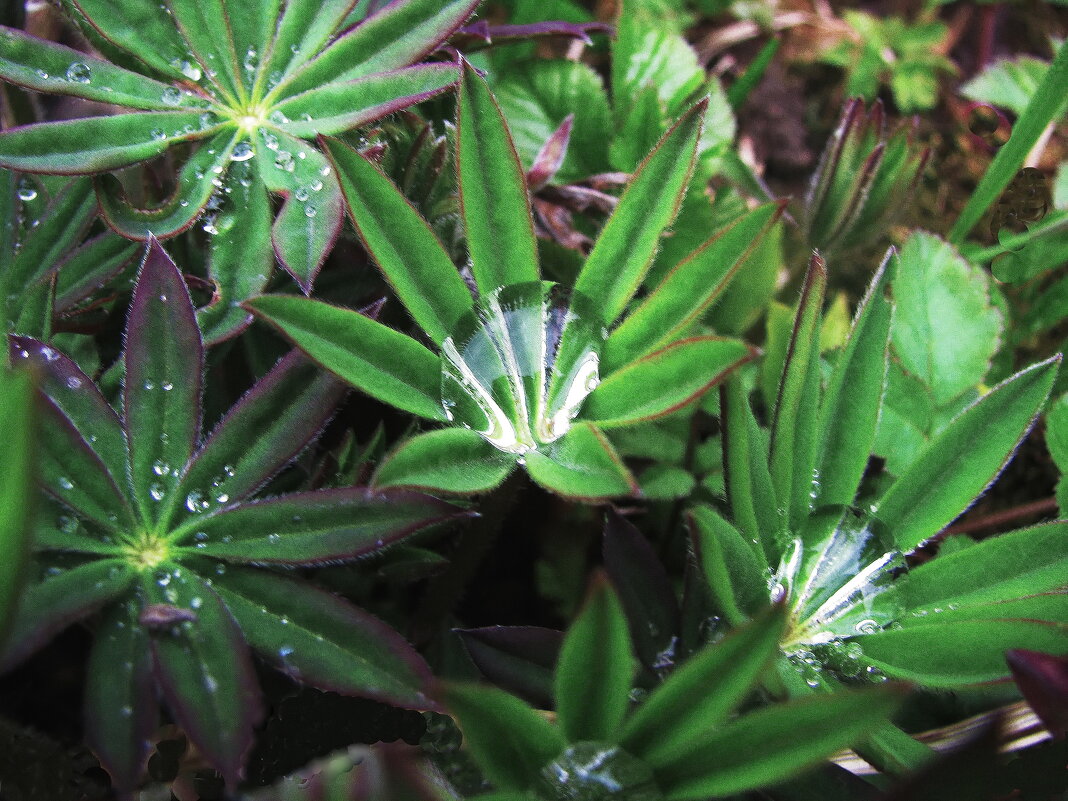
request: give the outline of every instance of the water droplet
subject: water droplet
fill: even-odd
[[[124,717],[131,717],[133,713],[132,707],[128,705],[125,705],[120,708],[120,714]]]
[[[49,74],[45,70],[41,69],[35,69],[35,73],[40,79],[44,80],[49,78]]]
[[[314,192],[317,192],[321,190],[323,186],[323,181],[316,179],[309,184],[310,189]]]
[[[215,567],[215,573],[218,575],[224,575],[226,572],[226,565],[222,563],[218,563]]]
[[[294,191],[294,195],[295,199],[299,202],[303,202],[307,201],[310,196],[310,192],[308,188],[301,186]]]
[[[203,601],[201,597],[197,596],[190,599],[190,608],[195,610],[201,608]]]
[[[91,82],[91,71],[89,66],[83,62],[74,62],[66,69],[66,78],[70,81],[85,84]]]
[[[169,382],[165,382],[161,384],[161,389],[164,391],[171,391],[174,387],[173,383]]]
[[[304,208],[304,213],[307,218],[312,218],[316,216],[317,210],[315,206],[311,205],[306,205]]]
[[[199,81],[202,77],[202,71],[198,65],[188,60],[183,60],[180,65],[179,68],[183,75],[194,82]]]
[[[268,132],[264,132],[262,135],[265,146],[269,149],[276,151],[279,147],[279,142],[276,136]]]
[[[73,389],[79,389],[82,385],[82,381],[79,377],[75,376],[69,376],[66,380],[66,384],[68,388]]]
[[[18,183],[17,195],[20,200],[24,202],[28,202],[36,199],[38,194],[37,190],[32,183],[24,179]]]
[[[324,165],[319,171],[320,175],[325,177],[330,175],[332,170],[329,165]]]
[[[153,463],[152,469],[156,476],[167,476],[170,472],[170,467],[168,463],[162,460],[158,460]]]
[[[855,624],[855,630],[857,633],[866,635],[876,633],[881,628],[877,621],[870,619],[865,619]]]
[[[267,119],[274,124],[279,125],[283,125],[292,122],[284,113],[277,109],[276,109],[268,115]]]
[[[205,674],[203,680],[204,686],[207,692],[212,693],[216,692],[218,689],[218,684],[215,678],[209,674]]]
[[[293,172],[295,168],[295,162],[290,152],[282,150],[283,151],[278,151],[274,164],[275,168],[287,172]]]
[[[238,162],[246,161],[252,158],[255,154],[254,149],[250,143],[246,141],[242,141],[235,146],[230,156],[231,160]]]
[[[283,646],[279,648],[279,657],[284,660],[288,658],[294,651],[293,647],[287,646]]]
[[[221,504],[229,502],[229,495],[225,493],[220,494],[215,497],[215,501]]]
[[[151,391],[155,389],[155,383],[150,380],[144,382],[143,387],[145,391]]]
[[[193,513],[198,513],[204,511],[210,505],[208,501],[204,500],[203,495],[200,491],[194,490],[187,494],[185,502],[186,509]]]
[[[209,111],[202,113],[199,117],[199,125],[201,130],[205,130],[214,126],[219,123],[219,117],[214,113]],[[209,150],[209,154],[213,154],[215,152]]]
[[[56,361],[60,358],[58,353],[49,347],[46,346],[41,348],[41,353],[44,357],[46,361],[51,363]]]
[[[149,486],[149,493],[153,500],[160,501],[165,497],[166,491],[164,486],[158,483],[154,483]]]
[[[228,465],[224,465],[222,469],[226,476],[231,477],[235,476],[235,469],[232,465],[226,464]]]
[[[64,490],[72,490],[74,486],[73,482],[68,478],[63,476],[57,477],[57,485]]]
[[[279,542],[281,538],[278,533],[270,533],[267,537],[268,542],[274,544]]]
[[[163,92],[161,96],[161,100],[165,105],[176,106],[180,104],[182,100],[182,92],[177,88],[169,85]]]

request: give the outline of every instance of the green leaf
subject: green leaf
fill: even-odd
[[[468,63],[464,62],[458,102],[458,132],[457,167],[459,178],[461,207],[465,225],[473,275],[481,293],[485,295],[504,285],[538,280],[538,257],[528,194],[521,166],[503,116],[486,83]]]
[[[138,623],[138,606],[136,600],[126,600],[111,606],[96,631],[86,670],[85,705],[86,738],[119,790],[132,791],[139,785],[153,735],[158,726],[158,705],[153,686],[148,636],[145,628]]]
[[[465,494],[483,493],[495,489],[513,472],[516,462],[515,457],[500,451],[475,431],[456,427],[422,433],[405,441],[385,459],[375,472],[372,482],[373,487],[407,487],[426,491]]]
[[[612,94],[616,105],[617,121],[629,113],[629,101],[647,87],[652,87],[670,115],[674,116],[691,95],[699,89],[705,80],[704,71],[698,63],[697,54],[682,36],[654,25],[642,15],[625,14],[620,17],[613,49],[612,70]]]
[[[112,233],[108,232],[92,238],[65,256],[53,269],[51,275],[44,276],[42,280],[49,279],[54,274],[56,283],[54,309],[60,313],[69,310],[105,284],[124,268],[141,251],[141,246]]]
[[[577,422],[567,434],[540,450],[528,452],[525,456],[528,473],[535,482],[547,489],[564,497],[590,501],[633,495],[639,490],[636,482],[604,434],[589,423]]]
[[[32,90],[59,94],[136,109],[171,111],[175,105],[164,99],[173,97],[173,87],[114,65],[106,61],[68,47],[31,36],[11,28],[0,26],[0,78]],[[181,104],[188,106],[207,106],[207,101],[198,97],[186,97]]]
[[[228,782],[235,783],[241,773],[246,752],[252,743],[254,727],[261,715],[259,693],[250,655],[235,621],[215,590],[196,574],[181,566],[164,563],[142,578],[143,598],[150,604],[180,610],[188,619],[152,632],[152,647],[156,676],[164,698],[176,722],[208,762],[222,773]]]
[[[340,26],[353,5],[353,0],[325,0],[318,4],[296,3],[287,3],[277,24],[277,29],[268,62],[261,69],[266,76],[278,73],[289,75],[316,55]]]
[[[198,110],[179,110],[166,112],[140,112],[27,125],[0,132],[0,165],[12,169],[45,174],[85,174],[112,170],[156,157],[175,145],[208,137],[219,129],[219,124],[210,122],[202,128],[202,117],[206,112]]]
[[[183,60],[187,65],[193,60],[170,15],[160,8],[158,0],[130,0],[119,7],[109,0],[66,0],[83,17],[83,23],[97,37],[102,37],[103,41],[126,52],[155,71],[179,81],[186,79],[182,69]]]
[[[5,367],[0,367],[0,414],[8,423],[10,429],[0,450],[0,460],[5,468],[0,473],[0,549],[6,556],[0,564],[0,646],[4,643],[22,588],[29,550],[34,508],[34,448],[36,437],[35,387],[30,373],[25,370],[10,371]]]
[[[669,763],[655,773],[667,801],[702,801],[710,796],[725,796],[777,783],[826,758],[839,749],[852,745],[874,730],[900,704],[900,689],[890,687],[861,691],[842,691],[764,708],[704,735],[692,739],[674,753]]]
[[[1049,395],[1060,361],[1059,356],[1027,368],[1004,382],[955,418],[939,436],[932,441],[875,505],[872,514],[886,524],[901,550],[909,550],[936,533],[966,509],[1000,472]]]
[[[615,369],[672,341],[694,322],[720,297],[735,274],[780,215],[783,207],[778,204],[766,204],[735,221],[707,241],[669,272],[656,288],[621,323],[607,339],[602,355],[605,372],[610,373]]]
[[[376,492],[362,486],[302,492],[241,504],[201,518],[193,518],[171,534],[175,543],[193,539],[188,552],[233,562],[294,565],[320,563],[369,555],[421,529],[448,519],[460,512],[456,507],[426,495],[407,491]]]
[[[770,457],[770,471],[777,498],[787,508],[787,517],[791,525],[796,525],[811,506],[811,492],[815,462],[815,419],[819,402],[818,372],[819,364],[819,333],[822,303],[827,279],[827,273],[823,260],[814,252],[806,274],[781,377],[771,432]]]
[[[167,0],[169,14],[199,63],[205,67],[205,76],[232,105],[247,102],[248,96],[242,77],[246,54],[236,51],[233,35],[234,25],[228,21],[227,0],[202,0],[192,3],[181,0]],[[239,13],[249,13],[244,9]]]
[[[900,252],[892,284],[896,310],[892,336],[894,352],[903,368],[929,387],[937,405],[944,405],[982,380],[998,347],[1002,326],[1001,312],[991,304],[987,277],[958,256],[954,248],[931,234],[916,232],[908,239]]]
[[[786,616],[782,607],[773,607],[743,627],[736,629],[724,639],[706,646],[692,656],[659,687],[655,689],[627,720],[620,739],[622,746],[630,752],[639,755],[656,771],[672,764],[674,754],[693,740],[722,727],[732,710],[747,697],[778,651],[778,645],[785,626]]]
[[[277,43],[273,41],[279,21],[279,13],[283,0],[222,0],[221,10],[233,42],[234,50],[242,60],[243,82],[253,96],[268,78],[268,74],[262,66],[267,53],[259,53],[260,48],[276,47]]]
[[[742,341],[711,336],[701,336],[680,340],[647,355],[612,373],[599,384],[586,400],[582,413],[583,417],[605,427],[628,425],[669,414],[683,407],[726,378],[727,374],[755,356],[755,352]]]
[[[852,503],[873,449],[887,378],[892,307],[884,293],[890,272],[888,262],[893,256],[889,253],[874,277],[858,310],[846,344],[836,363],[821,407],[817,438],[816,469],[818,476],[813,486],[819,505],[846,505]]]
[[[660,140],[657,146],[638,167],[614,212],[603,228],[575,284],[575,291],[597,300],[602,310],[601,319],[606,328],[614,323],[640,285],[653,260],[660,238],[677,214],[693,169],[706,103],[702,101],[688,111]]]
[[[1048,70],[1036,89],[1026,108],[1016,121],[1009,139],[1000,149],[954,224],[948,236],[950,242],[959,245],[1016,174],[1046,127],[1062,113],[1066,102],[1064,92],[1058,89],[1068,83],[1068,47],[1061,46]]]
[[[235,617],[250,645],[295,679],[339,692],[378,699],[404,708],[425,708],[433,703],[424,695],[432,676],[425,662],[397,632],[376,618],[333,595],[311,585],[261,571],[232,569],[214,577],[214,585]]]
[[[585,741],[614,741],[629,706],[629,695],[636,668],[627,622],[621,603],[603,573],[598,573],[594,579],[583,607],[565,635],[555,671],[554,686],[558,724],[570,742]]]
[[[441,422],[447,421],[440,399],[441,362],[437,356],[414,340],[357,312],[298,297],[276,295],[257,298],[247,302],[244,306],[274,325],[316,362],[367,394],[415,415]]]
[[[733,526],[708,506],[697,506],[690,513],[690,529],[699,563],[703,569],[714,599],[727,621],[736,626],[744,622],[752,612],[767,603],[768,595],[767,566],[761,546],[747,539]]]
[[[1049,62],[1027,55],[1009,59],[1000,59],[987,66],[974,77],[960,87],[960,94],[974,101],[991,105],[1010,110],[1018,117],[1023,113],[1049,68]]]
[[[451,683],[445,686],[443,696],[446,705],[458,721],[463,732],[465,745],[486,776],[501,789],[507,791],[523,791],[538,778],[540,770],[565,749],[567,743],[561,732],[536,711],[519,699],[497,688]]]
[[[124,396],[124,424],[130,448],[130,482],[144,520],[165,520],[172,504],[159,503],[176,488],[181,470],[188,461],[200,436],[201,388],[204,366],[203,346],[190,297],[181,273],[154,237],[150,242],[133,294],[126,330]]]
[[[947,619],[944,624],[932,623],[887,630],[856,639],[863,647],[865,660],[892,677],[916,681],[928,687],[951,688],[1006,679],[1010,671],[1004,657],[1005,650],[1021,648],[1049,653],[1064,653],[1068,648],[1068,624],[1035,620],[994,618],[974,620]],[[1059,610],[1063,621],[1064,603]]]
[[[362,239],[399,298],[413,318],[434,342],[439,345],[452,333],[458,320],[473,307],[471,295],[447,253],[426,222],[410,203],[377,166],[340,142],[324,141],[324,149],[334,164],[351,219]]]

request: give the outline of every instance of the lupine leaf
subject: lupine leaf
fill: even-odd
[[[435,343],[439,344],[452,333],[457,322],[473,305],[470,293],[445,250],[426,222],[404,196],[374,164],[341,143],[326,141],[323,148],[334,164],[351,219],[365,244],[401,301],[417,323]]]
[[[474,278],[482,294],[488,294],[500,286],[538,280],[538,255],[528,194],[521,166],[502,114],[486,83],[468,63],[464,62],[458,102],[458,136],[457,159],[461,204]]]
[[[781,213],[782,205],[768,204],[749,213],[718,233],[676,266],[660,283],[622,322],[609,336],[602,353],[606,374],[673,340],[703,313],[722,293],[746,258]]]
[[[594,578],[583,607],[565,635],[555,670],[554,684],[558,724],[570,741],[614,741],[629,706],[629,695],[636,668],[626,617],[618,597],[604,575],[600,573]]]
[[[198,451],[182,477],[178,493],[183,497],[197,490],[210,504],[240,501],[253,493],[300,452],[328,421],[345,392],[344,385],[295,350],[282,359],[241,398],[222,419]]]
[[[176,144],[207,138],[219,128],[218,123],[201,128],[202,110],[179,110],[166,112],[141,112],[26,125],[10,129],[0,134],[0,165],[13,169],[46,174],[84,174],[120,168],[158,156]]]
[[[220,18],[225,20],[235,52],[241,61],[243,83],[252,97],[255,87],[263,85],[268,76],[261,63],[268,53],[260,51],[270,49],[277,25],[282,0],[222,0]]]
[[[931,442],[877,502],[872,514],[888,526],[900,548],[910,549],[937,532],[965,510],[999,473],[1049,395],[1060,361],[1059,356],[1025,369],[1001,384],[954,419],[938,437]]]
[[[863,738],[890,714],[899,703],[901,694],[897,688],[879,688],[865,691],[842,691],[769,707],[743,717],[706,735],[692,739],[673,754],[670,763],[657,770],[658,783],[668,788],[665,792],[666,801],[699,801],[711,796],[729,795],[779,782]]]
[[[563,637],[560,631],[532,626],[492,626],[483,628],[455,630],[476,667],[493,684],[517,695],[541,708],[550,708],[553,704],[553,673]]]
[[[460,724],[466,746],[487,777],[503,790],[522,791],[539,776],[539,771],[565,748],[566,741],[561,732],[537,712],[519,699],[496,688],[450,683],[443,690],[443,701]]]
[[[725,724],[730,712],[752,692],[757,681],[778,651],[778,645],[785,626],[786,616],[782,607],[775,607],[717,643],[708,645],[692,656],[659,687],[653,691],[625,722],[620,742],[631,753],[640,754],[654,771],[673,762],[673,754],[694,738],[706,735]]]
[[[141,246],[108,231],[92,238],[68,254],[47,274],[40,280],[46,280],[54,276],[56,281],[55,312],[62,313],[84,300],[114,277],[140,252]]]
[[[817,443],[816,466],[818,476],[813,485],[818,504],[843,505],[852,503],[874,445],[876,431],[886,383],[892,307],[884,293],[890,271],[886,263],[894,256],[889,254],[874,277],[855,317],[849,338],[837,361],[821,406]]]
[[[10,427],[0,453],[4,468],[0,475],[0,549],[6,556],[0,564],[0,647],[4,644],[7,632],[22,588],[31,539],[34,508],[34,455],[37,425],[37,412],[34,405],[36,392],[30,372],[23,370],[11,371],[0,365],[0,411]]]
[[[248,97],[242,80],[244,53],[236,53],[232,34],[233,26],[229,23],[225,0],[201,0],[195,3],[190,3],[183,0],[166,0],[170,16],[195,56],[204,68],[205,76],[220,89],[221,93],[234,101],[243,101]]]
[[[192,60],[186,44],[176,29],[172,18],[161,9],[157,0],[133,0],[124,3],[121,9],[109,0],[68,0],[97,34],[110,44],[132,55],[154,70],[177,80],[186,78],[180,66],[183,60]]]
[[[46,576],[43,580],[28,587],[23,595],[5,648],[0,658],[0,672],[6,671],[20,662],[73,622],[85,617],[126,590],[135,578],[123,560],[114,559],[99,559]]]
[[[96,632],[86,671],[85,707],[86,739],[109,773],[116,788],[123,791],[132,791],[138,786],[151,743],[151,738],[158,725],[158,705],[152,685],[150,650],[146,631],[138,622],[137,601],[130,599],[114,604],[108,611]]]
[[[602,230],[575,284],[575,291],[598,300],[602,311],[601,319],[605,326],[612,325],[640,285],[654,257],[660,238],[677,213],[693,169],[706,103],[702,101],[689,111],[665,134],[652,152],[638,167],[614,212]]]
[[[237,620],[249,644],[294,678],[340,692],[378,699],[407,708],[426,708],[433,704],[424,694],[431,678],[429,669],[417,652],[395,631],[376,618],[333,595],[310,585],[260,571],[233,568],[214,578],[215,585]]]
[[[453,427],[424,433],[408,439],[387,457],[376,471],[372,482],[375,487],[399,486],[435,492],[470,494],[486,492],[498,487],[515,469],[516,458],[499,450],[476,432],[458,427]]]
[[[358,389],[410,413],[444,423],[447,416],[440,402],[441,360],[416,341],[357,312],[302,298],[277,295],[257,298],[247,302],[246,307],[276,326],[311,358]]]
[[[637,484],[604,434],[588,423],[578,422],[563,437],[540,450],[530,452],[525,456],[527,470],[534,481],[551,491],[566,497],[591,501],[635,494],[638,489]]]
[[[263,69],[267,75],[279,73],[287,75],[316,55],[337,29],[357,0],[326,0],[317,4],[287,3],[278,24],[269,62]]]
[[[372,553],[421,529],[448,519],[460,513],[456,507],[420,493],[397,491],[382,493],[358,487],[303,492],[241,504],[201,518],[188,521],[172,534],[176,541],[186,543],[192,552],[233,562],[298,565],[354,558]]]
[[[156,240],[150,239],[145,258],[133,293],[126,332],[124,402],[125,415],[124,426],[129,440],[131,484],[144,517],[150,521],[166,511],[159,503],[177,484],[177,477],[191,456],[200,434],[201,383],[204,366],[203,345],[186,285],[176,266]]]
[[[694,549],[709,584],[710,590],[725,618],[734,625],[743,623],[754,610],[767,603],[767,564],[763,561],[763,550],[742,535],[738,530],[709,507],[701,505],[691,510],[690,517]]]
[[[656,418],[680,409],[726,378],[728,373],[754,357],[754,351],[740,341],[711,336],[701,336],[676,341],[633,362],[611,374],[597,386],[588,398],[583,409],[583,417],[605,427],[627,425]]]
[[[252,743],[253,728],[261,716],[259,692],[249,651],[231,614],[214,589],[194,573],[181,566],[163,563],[143,579],[144,599],[150,603],[172,605],[196,616],[170,627],[152,632],[152,649],[157,679],[164,698],[175,720],[203,756],[232,784],[240,776],[246,754]]]

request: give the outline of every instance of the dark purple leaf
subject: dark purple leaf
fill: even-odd
[[[553,179],[561,167],[567,154],[575,114],[569,114],[562,122],[540,149],[527,175],[527,182],[531,192],[535,192]]]
[[[562,632],[546,628],[530,626],[494,627],[456,630],[476,667],[492,683],[523,698],[539,708],[550,708],[553,704],[553,673],[563,637]]]
[[[1012,649],[1005,654],[1014,679],[1027,701],[1046,727],[1055,738],[1062,739],[1068,729],[1068,656],[1057,656],[1024,649]]]
[[[549,36],[561,36],[577,39],[587,45],[592,45],[591,33],[614,35],[614,28],[610,25],[596,22],[584,23],[573,23],[562,21],[550,21],[526,24],[513,24],[491,25],[486,20],[480,20],[472,24],[461,28],[450,39],[451,43],[469,51],[480,45],[489,45]]]

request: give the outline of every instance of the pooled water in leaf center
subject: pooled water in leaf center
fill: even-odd
[[[653,773],[646,763],[615,745],[586,741],[574,743],[542,770],[536,784],[541,796],[554,801],[662,801],[663,796],[655,783]]]
[[[448,418],[482,434],[489,442],[502,451],[520,455],[560,438],[568,431],[584,400],[598,384],[598,352],[606,336],[588,299],[547,281],[503,286],[481,299],[473,311],[465,315],[443,344],[442,402]]]

